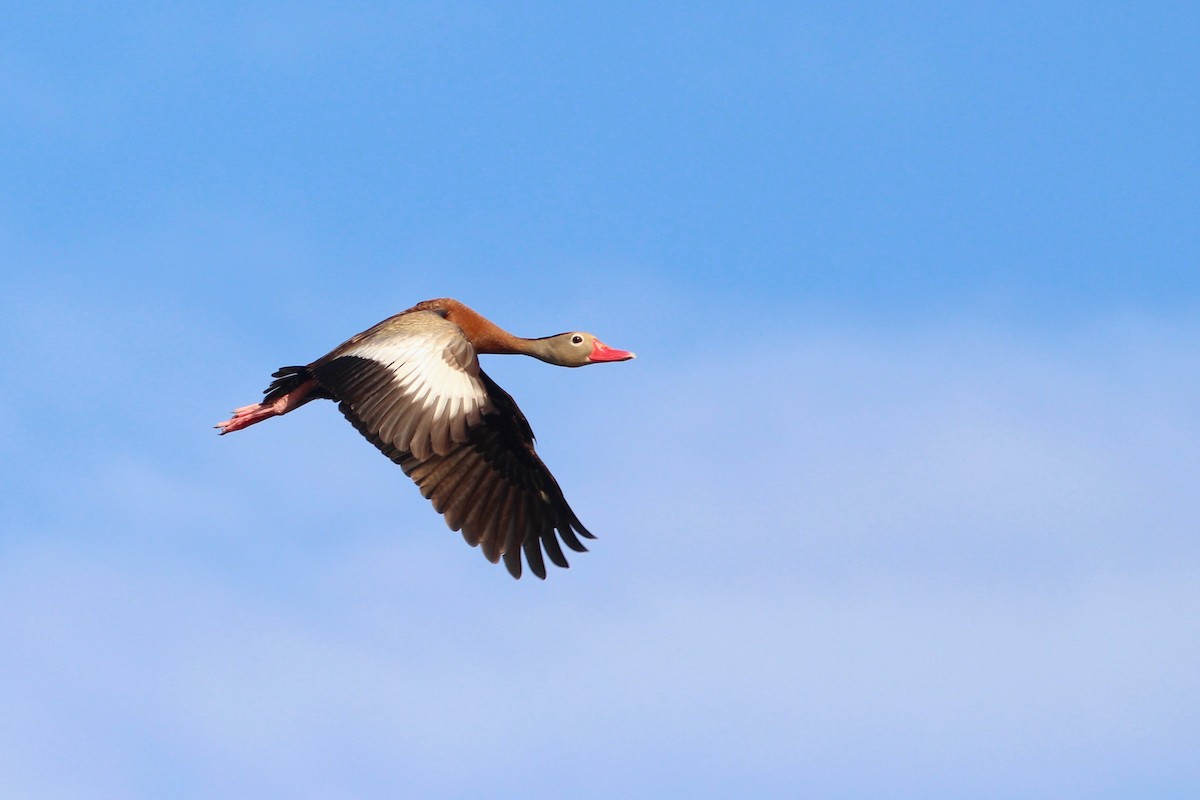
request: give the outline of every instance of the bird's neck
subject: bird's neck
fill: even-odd
[[[447,320],[458,325],[478,354],[514,354],[527,355],[554,364],[547,341],[543,339],[528,339],[516,336],[506,331],[477,312],[458,301],[449,299],[442,299],[434,301],[427,301],[431,310],[443,311]]]
[[[560,365],[550,346],[549,339],[529,339],[513,335],[486,320],[482,320],[489,326],[467,334],[478,354],[516,354],[529,356],[551,364]]]

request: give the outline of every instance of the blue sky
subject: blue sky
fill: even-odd
[[[1200,789],[1200,369],[1200,13],[1185,4],[826,4],[250,4],[45,4],[0,12],[0,313],[0,336],[9,355],[0,510],[0,783],[14,796],[47,798],[626,797],[1194,797]],[[455,296],[523,336],[580,328],[640,355],[636,362],[574,371],[493,356],[484,367],[519,400],[575,510],[600,540],[547,582],[513,581],[450,533],[405,478],[324,404],[223,439],[210,429],[230,408],[255,400],[276,366],[307,361],[389,314],[435,296]]]

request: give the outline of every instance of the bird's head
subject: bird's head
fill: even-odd
[[[594,335],[584,332],[568,332],[537,340],[539,345],[537,356],[546,362],[565,367],[578,367],[596,363],[622,361],[636,358],[634,353],[609,347],[597,339]]]

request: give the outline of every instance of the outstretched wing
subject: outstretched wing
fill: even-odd
[[[479,369],[475,352],[458,327],[430,312],[415,312],[394,317],[346,343],[309,368],[319,384],[340,400],[339,408],[359,432],[406,472],[453,530],[460,530],[468,544],[479,547],[493,564],[503,558],[508,571],[518,579],[522,573],[521,552],[535,576],[546,578],[545,557],[562,568],[569,566],[558,539],[577,552],[587,551],[578,537],[593,538],[568,505],[556,480],[535,452],[533,431],[512,398]],[[403,322],[410,317],[418,317],[417,324]]]
[[[433,312],[421,311],[397,315],[353,338],[308,367],[317,382],[340,401],[343,412],[355,419],[363,432],[399,451],[408,451],[421,458],[450,452],[468,440],[468,428],[479,424],[483,415],[492,410],[490,398],[481,378],[476,352],[459,327]]]

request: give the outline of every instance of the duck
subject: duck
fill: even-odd
[[[441,298],[424,301],[355,335],[320,358],[304,366],[284,366],[274,373],[261,402],[234,409],[230,418],[215,425],[222,436],[293,411],[316,399],[332,400],[357,431],[404,471],[450,527],[494,564],[502,560],[513,579],[522,577],[522,553],[529,571],[541,579],[547,578],[546,560],[563,569],[569,565],[559,541],[575,553],[588,551],[579,538],[595,539],[568,505],[560,486],[536,452],[532,428],[514,400],[479,367],[479,354],[520,354],[557,366],[572,368],[635,359],[635,353],[607,346],[591,333],[574,331],[533,339],[514,336],[456,299]]]

